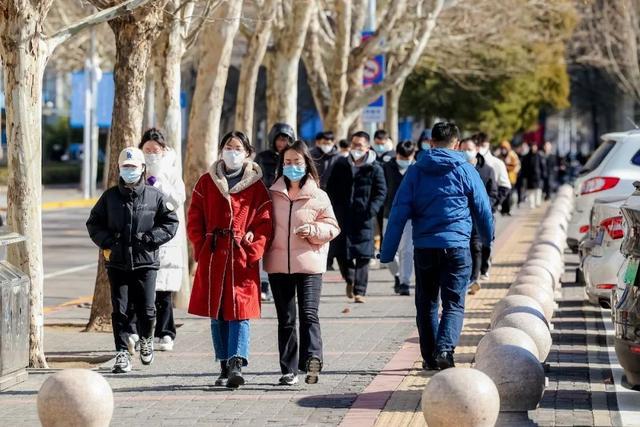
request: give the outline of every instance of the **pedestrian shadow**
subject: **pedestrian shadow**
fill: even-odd
[[[409,391],[399,390],[394,392],[390,390],[389,391],[365,392],[359,394],[350,393],[327,394],[307,396],[303,397],[296,402],[299,406],[307,408],[338,409],[382,409],[391,396],[391,395],[409,393]],[[410,393],[415,395],[415,391]]]

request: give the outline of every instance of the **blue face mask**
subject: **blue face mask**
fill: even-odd
[[[373,147],[376,152],[380,154],[385,153],[386,151],[386,146],[383,144],[373,144]]]
[[[470,162],[476,159],[477,155],[477,154],[475,151],[471,150],[469,151],[464,151],[464,153],[468,161],[470,161]]]
[[[306,174],[306,167],[303,165],[285,165],[283,168],[283,175],[291,181],[296,182],[301,180]]]
[[[135,183],[139,181],[142,175],[142,168],[121,168],[120,171],[120,176],[126,184],[131,184]]]
[[[398,164],[399,168],[403,170],[408,168],[413,162],[412,160],[408,160],[396,159],[396,163]]]
[[[427,142],[422,142],[421,145],[422,150],[427,150],[431,149],[431,147],[429,143]]]

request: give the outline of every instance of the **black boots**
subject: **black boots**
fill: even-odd
[[[228,360],[228,377],[226,385],[229,388],[237,388],[245,384],[245,381],[242,375],[241,369],[243,364],[243,358],[235,357]]]
[[[214,384],[217,386],[221,386],[225,384],[225,383],[228,378],[228,367],[227,362],[228,361],[224,360],[220,362],[221,368],[220,374],[218,378],[216,380]]]

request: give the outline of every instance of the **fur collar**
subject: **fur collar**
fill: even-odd
[[[260,167],[255,163],[249,160],[244,163],[244,169],[241,181],[231,189],[228,188],[228,184],[224,172],[224,163],[222,160],[218,160],[211,165],[208,172],[210,175],[214,183],[225,198],[230,198],[230,195],[238,193],[246,189],[255,183],[261,180],[263,175]]]

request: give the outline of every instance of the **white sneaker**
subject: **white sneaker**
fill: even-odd
[[[140,347],[140,340],[138,335],[136,334],[130,334],[128,337],[127,341],[127,345],[128,349],[130,355],[135,355],[137,349],[138,351]]]
[[[174,341],[170,336],[166,335],[159,339],[155,349],[159,351],[173,351]]]
[[[121,351],[116,354],[115,362],[112,368],[112,373],[126,373],[131,371],[132,367],[131,357],[129,353],[125,351]]]
[[[482,281],[487,281],[491,278],[490,277],[488,273],[487,274],[483,274],[481,275],[479,280]]]
[[[150,365],[154,360],[154,349],[153,336],[148,338],[142,338],[140,341],[140,356],[141,362],[145,365]]]

